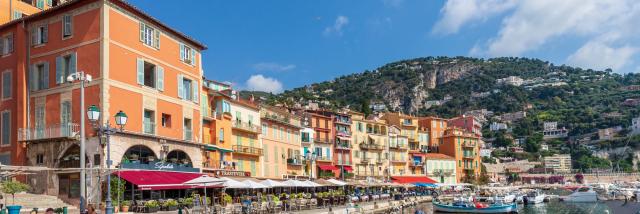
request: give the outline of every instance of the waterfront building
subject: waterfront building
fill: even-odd
[[[482,123],[474,116],[466,115],[462,115],[448,120],[447,122],[447,126],[450,127],[456,127],[464,129],[468,132],[474,133],[477,137],[482,137]],[[505,125],[505,130],[506,128],[506,123]]]
[[[449,184],[453,184],[457,183],[456,174],[456,165],[455,167],[456,162],[455,158],[447,155],[436,153],[429,153],[424,155],[427,172],[427,175],[431,178],[441,183]]]
[[[19,19],[57,6],[68,1],[69,0],[0,0],[0,7],[2,10],[0,13],[0,25],[7,23],[11,21]]]
[[[335,143],[334,144],[334,162],[336,166],[339,170],[340,178],[345,179],[349,178],[353,178],[352,168],[353,164],[351,152],[352,147],[352,133],[351,128],[352,122],[349,114],[345,112],[334,112],[331,113],[334,120],[333,123],[334,124],[333,129]]]
[[[425,154],[429,151],[429,139],[430,135],[427,129],[421,128],[419,125],[420,118],[400,113],[385,113],[382,118],[386,120],[388,124],[393,125],[400,129],[400,135],[405,137],[408,141],[408,153],[392,153],[392,158],[395,162],[397,158],[402,158],[408,165],[407,175],[425,175],[423,156]],[[400,141],[405,138],[399,138]]]
[[[301,147],[301,142],[300,132],[302,128],[300,124],[301,117],[290,113],[288,110],[261,104],[260,115],[262,121],[261,128],[261,138],[264,157],[262,162],[263,173],[262,177],[272,179],[295,178],[303,175],[303,157]]]
[[[302,118],[310,118],[310,123],[314,133],[313,140],[313,150],[310,157],[313,157],[315,165],[313,168],[315,178],[335,178],[339,177],[340,173],[333,160],[334,148],[334,144],[333,115],[329,112],[317,110],[308,110],[302,114],[306,114]]]
[[[121,110],[128,115],[128,122],[122,131],[111,136],[111,149],[112,167],[123,169],[159,169],[179,171],[199,171],[198,167],[202,166],[201,139],[200,89],[202,73],[200,52],[206,49],[204,45],[162,23],[124,1],[116,0],[71,1],[52,8],[15,19],[0,26],[3,44],[0,68],[3,86],[0,108],[2,127],[0,155],[1,164],[12,165],[42,166],[55,170],[25,176],[24,180],[32,186],[31,192],[59,196],[62,200],[78,205],[80,196],[80,157],[79,138],[81,109],[94,105],[101,111],[100,125],[109,122],[115,125],[114,115]],[[106,166],[104,142],[97,135],[92,125],[86,120],[86,146],[87,190],[88,202],[100,201],[101,174],[99,169]],[[67,82],[67,76],[81,72],[92,76],[92,81],[85,88],[85,106],[80,106],[80,81]],[[9,1],[17,11],[19,1]],[[38,8],[43,1],[33,1]],[[34,11],[20,11],[27,14]]]
[[[398,126],[392,125],[388,127],[389,151],[389,155],[387,156],[388,162],[388,167],[386,171],[387,177],[392,176],[403,176],[408,174],[408,152],[408,137],[402,134],[401,130]]]
[[[385,176],[384,170],[388,168],[388,162],[386,157],[388,157],[388,147],[389,137],[387,133],[387,126],[385,121],[372,116],[365,118],[364,114],[357,112],[349,112],[353,122],[352,125],[352,137],[355,144],[352,151],[353,155],[354,174],[356,179],[364,179],[369,177],[382,178]]]
[[[260,107],[252,100],[245,100],[240,98],[235,92],[231,91],[230,98],[228,100],[228,111],[231,115],[231,130],[232,158],[236,165],[236,170],[243,171],[252,177],[260,177],[264,176],[262,169],[262,164],[264,153],[261,138],[262,131],[260,127],[261,122]]]
[[[479,154],[480,144],[479,138],[474,133],[467,132],[463,129],[457,128],[448,128],[444,133],[442,139],[443,143],[440,146],[440,153],[453,157],[457,163],[456,164],[456,178],[457,182],[469,182],[472,180],[476,180],[480,175],[480,169],[481,159]]]
[[[447,120],[443,118],[433,117],[424,117],[419,120],[420,127],[428,130],[429,134],[429,140],[428,147],[430,152],[439,153],[439,146],[443,143],[442,139],[444,132],[447,128]]]
[[[566,154],[553,154],[555,155],[551,156],[544,157],[544,165],[546,168],[550,168],[554,170],[556,172],[563,173],[567,173],[571,172],[572,166],[571,162],[572,160],[570,155]]]

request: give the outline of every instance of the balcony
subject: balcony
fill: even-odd
[[[316,143],[325,144],[332,144],[333,139],[332,141],[332,139],[327,139],[318,138],[314,139],[315,144]]]
[[[455,172],[453,169],[434,169],[432,173],[430,173],[430,175],[435,176],[450,176],[456,173]]]
[[[326,156],[318,156],[317,158],[316,156],[316,161],[323,162],[330,162],[334,161],[330,158]]]
[[[370,150],[381,150],[383,149],[381,145],[369,143],[363,143],[359,144],[361,149]]]
[[[143,130],[144,134],[148,134],[153,135],[155,134],[155,129],[156,125],[155,122],[148,121],[144,121],[143,124]]]
[[[204,108],[203,107],[202,112],[203,110],[202,115],[205,120],[209,120],[210,121],[216,119],[217,115],[218,116],[216,111],[214,109],[210,108]]]
[[[63,139],[74,140],[77,134],[78,136],[80,128],[78,124],[69,123],[67,124],[57,124],[43,127],[35,128],[24,128],[18,129],[18,141],[39,141],[50,140]]]
[[[474,159],[477,157],[472,154],[464,153],[463,156],[463,158],[468,159]]]
[[[464,147],[470,147],[472,148],[476,146],[476,144],[471,142],[465,142],[461,145]]]
[[[391,161],[393,163],[405,163],[408,161],[403,159],[397,158],[391,158],[390,162]]]
[[[258,126],[248,123],[241,122],[239,121],[235,121],[233,124],[233,129],[235,129],[243,131],[250,132],[255,134],[259,134],[261,132]]]
[[[409,166],[412,167],[420,167],[424,166],[424,162],[410,161],[409,162]]]
[[[287,158],[287,165],[296,166],[300,166],[304,164],[303,160],[302,159],[294,158]]]
[[[350,166],[351,164],[352,163],[348,160],[342,161],[344,160],[339,160],[335,162],[335,165],[341,166],[345,165],[343,166]]]
[[[336,142],[335,147],[336,145],[336,149],[347,150],[353,149],[352,148],[352,147],[350,143],[340,143]]]
[[[360,161],[361,164],[369,164],[371,159],[369,158],[361,158]]]
[[[264,112],[266,113],[261,114],[261,118],[266,120],[270,120],[271,121],[285,124],[298,127],[300,124],[293,123],[291,119],[287,116],[280,116],[276,114],[271,114]],[[298,120],[293,120],[296,121]]]
[[[347,137],[351,136],[352,133],[349,131],[342,130],[338,130],[337,133],[338,136],[343,136]]]
[[[474,167],[472,166],[467,166],[465,165],[463,169],[466,170],[474,170]]]
[[[351,119],[345,117],[343,118],[336,117],[334,121],[336,123],[338,123],[346,125],[351,125],[352,123]]]
[[[247,146],[235,145],[233,146],[232,147],[232,151],[233,150],[235,154],[241,154],[255,156],[262,156],[263,152],[264,151],[260,148]]]
[[[390,150],[391,149],[400,150],[407,150],[408,148],[406,144],[401,144],[397,143],[393,144],[393,143],[389,145]]]

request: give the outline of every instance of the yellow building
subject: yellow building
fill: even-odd
[[[236,165],[236,170],[249,172],[252,177],[259,177],[263,176],[260,162],[263,155],[263,151],[260,139],[261,131],[259,125],[261,123],[259,107],[250,101],[240,99],[236,94],[232,94],[232,98],[229,103],[229,109],[232,119],[231,138],[232,141],[233,159]]]
[[[401,129],[393,124],[392,126],[388,126],[388,146],[387,167],[388,165],[386,177],[395,176],[400,176],[407,175],[408,169],[407,165],[408,159],[407,160],[408,152],[408,138],[401,134]]]
[[[352,134],[352,138],[354,143],[353,152],[353,160],[354,172],[356,179],[370,177],[383,178],[385,175],[384,171],[389,167],[387,148],[389,138],[387,133],[387,129],[386,121],[374,118],[367,119],[362,113],[354,112],[350,112],[350,115],[353,122],[351,126]]]
[[[419,128],[419,118],[412,116],[396,112],[397,113],[385,113],[382,118],[386,120],[388,124],[396,126],[400,130],[400,135],[405,137],[408,141],[408,153],[406,156],[402,156],[407,163],[408,161],[408,168],[407,175],[425,175],[425,165],[424,156],[428,151],[428,141],[429,139],[428,130]],[[398,158],[399,157],[392,154],[392,158],[394,157]]]
[[[263,105],[260,110],[261,126],[261,139],[263,151],[263,177],[275,179],[288,178],[303,175],[303,156],[301,152],[301,142],[300,132],[302,128],[300,123],[301,117],[291,114],[286,110],[275,107]]]

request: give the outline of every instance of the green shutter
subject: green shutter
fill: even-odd
[[[137,83],[141,85],[145,84],[144,83],[144,60],[143,60],[139,58],[137,60]]]
[[[180,60],[183,61],[184,61],[185,57],[184,46],[185,48],[184,44],[180,44],[179,49],[180,47]]]
[[[199,86],[198,82],[194,80],[192,83],[193,83],[192,86],[193,91],[192,96],[192,101],[196,103],[198,103],[199,91]]]
[[[57,56],[59,57],[56,57],[56,82],[57,84],[61,84],[64,83],[65,79],[63,69],[62,61],[62,57],[61,56]]]
[[[156,72],[157,79],[156,80],[156,86],[158,90],[163,91],[164,89],[164,71],[163,67],[159,66],[156,66],[157,71]]]
[[[154,44],[155,48],[159,49],[160,47],[160,31],[156,29],[154,29]]]
[[[195,65],[196,59],[195,49],[191,49],[190,53],[191,55],[191,65]]]
[[[140,34],[140,38],[139,38],[141,42],[144,42],[145,38],[145,27],[144,23],[140,22],[139,26]]]
[[[178,74],[177,79],[178,93],[178,97],[184,99],[185,99],[184,96],[185,92],[184,94],[183,77],[183,75],[182,74]]]

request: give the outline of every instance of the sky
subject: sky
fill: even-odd
[[[234,88],[245,90],[258,90],[278,93],[285,90],[331,79],[344,75],[375,69],[385,64],[399,60],[430,56],[466,56],[486,58],[508,56],[533,57],[554,63],[596,69],[610,68],[619,73],[640,72],[640,66],[640,23],[640,1],[632,0],[476,0],[454,0],[440,1],[410,0],[325,0],[321,1],[279,0],[275,1],[253,0],[183,0],[179,1],[161,0],[128,0],[133,4],[175,29],[186,34],[207,45],[208,49],[202,53],[204,74],[209,79],[232,83]]]

